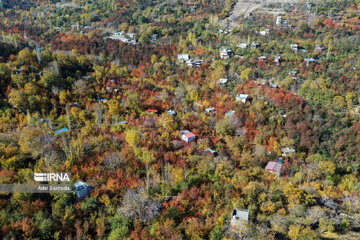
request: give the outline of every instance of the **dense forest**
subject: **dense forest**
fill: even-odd
[[[240,239],[360,239],[360,231],[360,0],[275,1],[244,12],[234,19],[242,0],[75,0],[1,0],[0,6],[0,184],[35,184],[34,172],[71,172],[73,184],[80,180],[94,187],[83,197],[70,193],[0,193],[0,239],[7,239]]]

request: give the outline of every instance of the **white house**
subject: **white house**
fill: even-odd
[[[281,150],[283,154],[281,154],[285,157],[290,156],[295,153],[297,152],[292,148],[288,147],[284,147],[286,148],[282,148]]]
[[[305,58],[304,61],[306,61],[307,65],[307,67],[310,63],[315,62],[317,61],[313,58]]]
[[[244,94],[239,94],[236,96],[236,100],[238,101],[242,101],[240,102],[246,103],[247,99],[248,99],[248,95]]]
[[[293,71],[293,70],[288,73],[292,76],[296,76],[297,75],[297,71]]]
[[[151,42],[154,43],[156,42],[158,35],[159,34],[152,34],[151,37]]]
[[[253,42],[251,43],[251,47],[252,49],[256,49],[261,46],[260,45],[260,44]]]
[[[191,142],[195,140],[196,136],[195,134],[187,130],[183,130],[185,131],[182,131],[181,135],[181,139],[186,142],[189,143],[187,142]]]
[[[297,52],[298,50],[298,44],[290,44],[290,48],[294,51]]]
[[[187,61],[186,60],[186,64],[190,67],[194,67],[196,63],[195,60],[191,59]]]
[[[264,36],[269,34],[270,30],[271,29],[264,29],[264,30],[258,32],[260,35]]]
[[[133,33],[125,33],[121,31],[122,32],[114,32],[109,38],[113,40],[119,40],[125,43],[127,43],[135,45],[136,43],[135,34]]]
[[[228,80],[227,78],[219,78],[221,79],[217,82],[220,84],[226,84]]]
[[[249,211],[247,210],[238,209],[234,209],[231,215],[231,219],[230,223],[233,227],[235,225],[247,223],[249,220]]]
[[[176,113],[174,110],[170,109],[166,112],[171,115],[175,115]]]
[[[325,49],[321,46],[323,45],[315,45],[315,52],[320,53]]]
[[[280,56],[276,56],[274,59],[274,62],[277,64],[275,65],[279,65],[281,60],[281,57]]]
[[[276,21],[276,25],[280,25],[282,22],[282,16],[277,16]]]
[[[216,111],[214,107],[208,107],[210,108],[206,108],[205,111],[207,113],[215,113]]]
[[[236,46],[242,49],[246,49],[248,46],[248,44],[246,43],[243,43],[239,44]]]
[[[179,60],[177,61],[184,62],[191,60],[190,59],[189,54],[179,54],[177,58]]]
[[[200,67],[204,62],[204,60],[196,60],[195,63],[195,67]]]
[[[227,59],[231,57],[232,51],[226,48],[225,48],[221,50],[220,53],[220,58],[223,59]]]

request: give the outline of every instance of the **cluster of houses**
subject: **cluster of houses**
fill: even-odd
[[[231,58],[231,57],[233,53],[232,51],[226,48],[224,48],[220,50],[220,58],[223,59],[227,59]]]
[[[108,38],[115,40],[119,40],[125,43],[127,43],[131,44],[136,45],[136,41],[135,34],[133,33],[125,33],[121,31],[122,32],[115,32]]]
[[[238,228],[242,228],[240,227],[245,226],[248,224],[249,220],[249,210],[245,209],[239,209],[235,208],[231,213],[230,226]],[[276,176],[280,176],[281,171],[282,167],[282,159],[280,158],[276,160],[278,161],[271,161],[266,165],[265,170],[275,175]],[[296,152],[295,150],[289,147],[281,148],[282,154],[283,152],[282,156],[286,157],[290,156]]]
[[[261,31],[256,32],[259,34],[263,36],[268,35],[270,33],[270,29],[265,29]]]
[[[288,20],[283,20],[283,16],[277,16],[276,19],[275,24],[278,26],[286,28],[290,28],[291,29],[292,27],[293,26],[288,24]]]
[[[247,43],[241,43],[235,46],[242,49],[245,49],[249,47],[249,44]],[[260,47],[260,44],[256,43],[257,42],[253,42],[250,44],[250,48],[252,49],[256,49]]]
[[[195,60],[190,58],[189,54],[179,54],[177,58],[178,62],[182,63],[186,63],[189,67],[200,67],[204,62],[204,60]]]
[[[297,52],[300,50],[303,52],[307,52],[306,51],[305,49],[301,49],[298,45],[299,44],[293,44],[295,43],[291,44],[290,43],[290,47],[292,51]],[[315,44],[315,52],[318,53],[322,53],[324,49],[322,45],[317,44],[316,46]]]

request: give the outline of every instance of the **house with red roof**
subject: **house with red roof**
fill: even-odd
[[[276,162],[270,161],[272,162],[268,162],[267,167],[266,165],[265,170],[271,173],[273,173],[277,175],[278,176],[280,176],[280,172],[282,167],[282,164],[278,162]]]
[[[156,113],[159,111],[156,109],[148,109],[147,108],[146,113]]]
[[[187,130],[183,130],[185,131],[182,131],[181,135],[181,139],[186,142],[189,143],[187,142],[191,142],[195,140],[196,139],[196,135],[193,133]]]

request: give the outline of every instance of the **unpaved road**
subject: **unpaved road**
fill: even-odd
[[[241,16],[254,11],[268,4],[282,3],[285,4],[297,3],[300,1],[298,0],[239,0],[235,5],[228,19],[230,24],[235,21]]]

